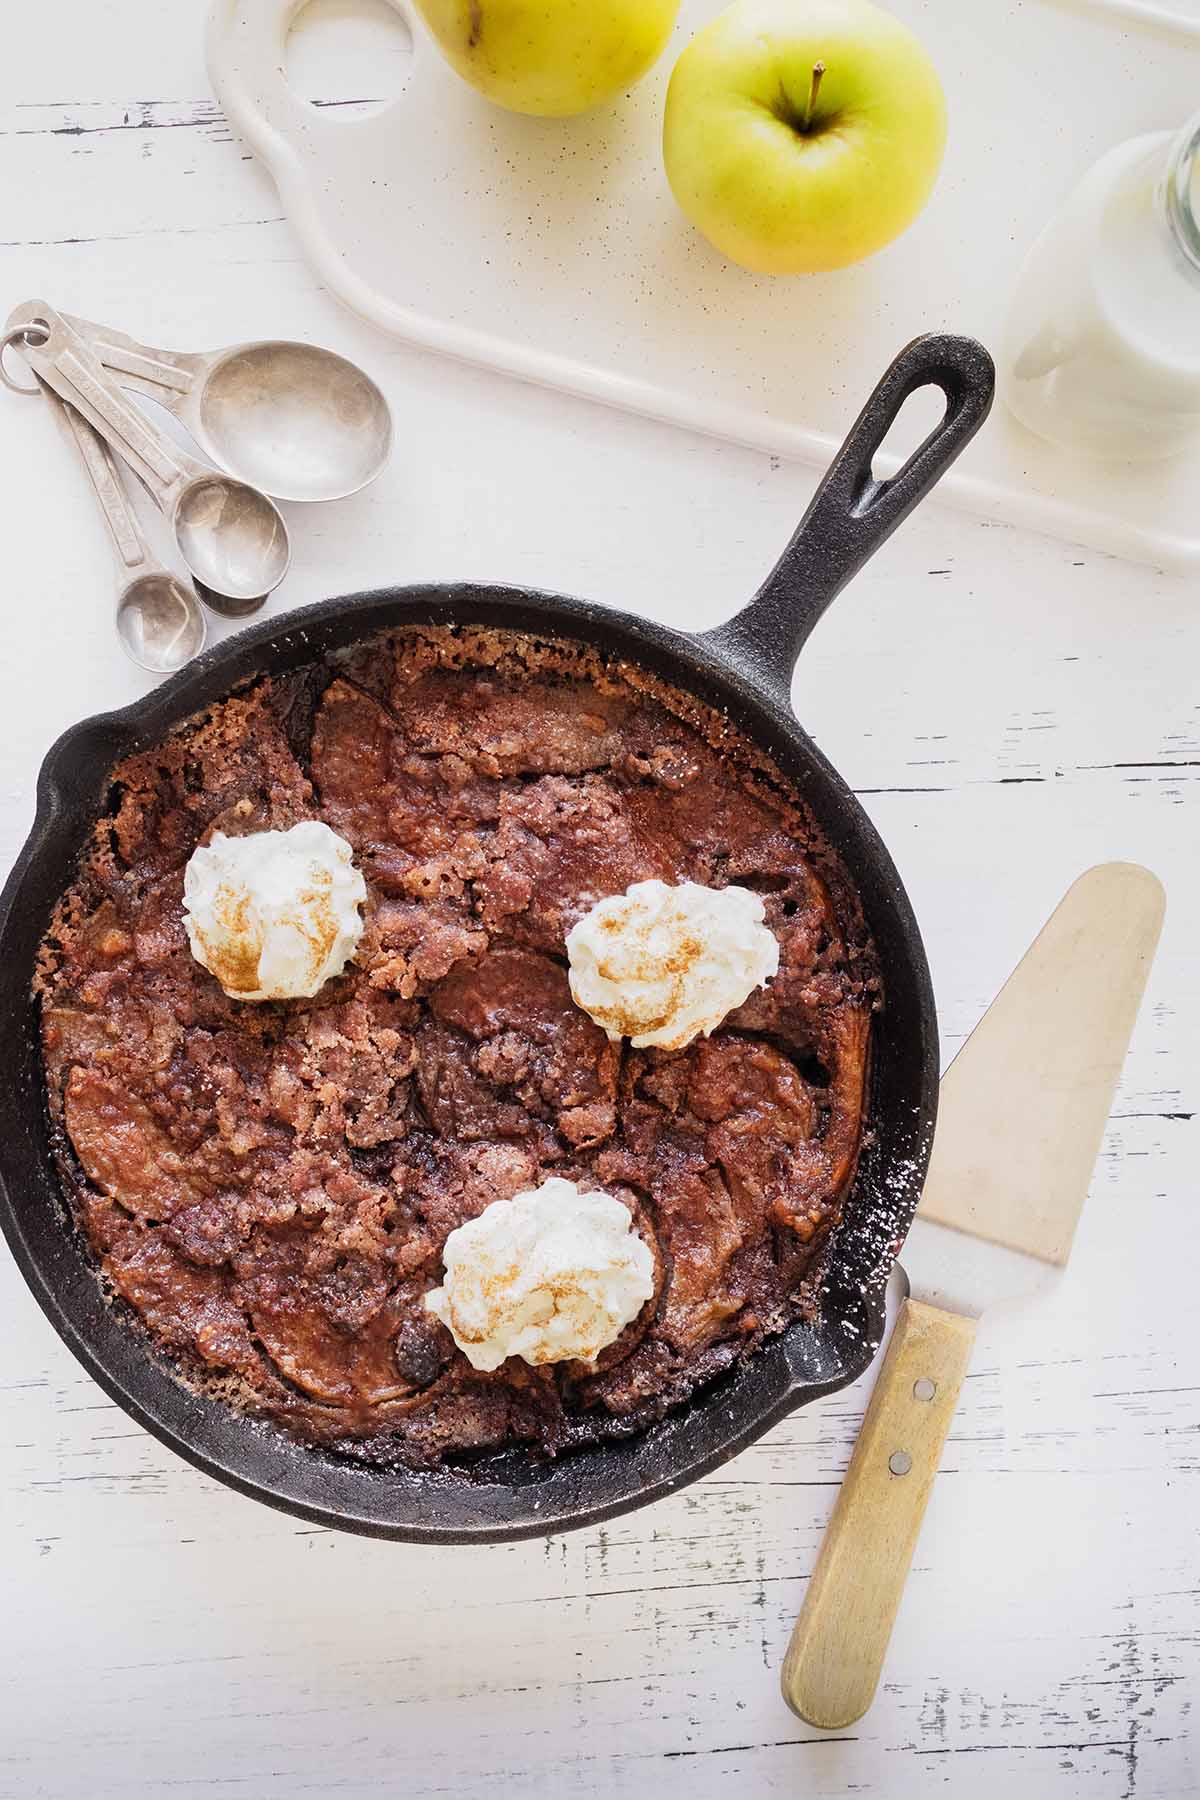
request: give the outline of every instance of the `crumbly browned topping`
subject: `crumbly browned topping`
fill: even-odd
[[[554,1450],[651,1420],[814,1305],[816,1273],[858,1156],[876,971],[857,900],[842,869],[780,773],[722,717],[638,669],[573,646],[501,632],[432,629],[393,634],[333,663],[238,693],[114,770],[111,798],[44,944],[38,976],[48,1088],[69,1196],[107,1282],[181,1371],[310,1439],[376,1461],[430,1462],[520,1441]],[[656,1257],[656,1297],[595,1366],[506,1364],[490,1375],[474,1372],[421,1300],[441,1279],[441,1245],[456,1225],[554,1173],[619,1196]],[[671,1053],[613,1043],[569,998],[563,939],[596,900],[649,877],[757,889],[780,944],[780,973],[708,1038]],[[370,891],[357,961],[311,1001],[250,1005],[232,1000],[189,953],[182,917],[183,869],[197,843],[317,817],[350,840]]]

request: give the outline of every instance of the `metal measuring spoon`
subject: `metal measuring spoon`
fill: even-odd
[[[118,638],[127,655],[142,669],[156,674],[177,671],[199,653],[205,642],[206,624],[199,602],[186,584],[153,557],[128,501],[114,453],[83,416],[43,383],[40,389],[54,405],[76,445],[104,515],[118,557],[122,578],[117,597],[116,620]]]
[[[387,401],[377,385],[352,361],[315,345],[283,340],[258,341],[201,354],[178,353],[145,346],[125,334],[68,314],[62,315],[121,385],[153,398],[180,419],[204,452],[216,463],[275,497],[308,502],[342,499],[360,490],[378,475],[391,454],[392,424]]]
[[[29,367],[63,399],[75,406],[139,477],[171,525],[185,563],[210,594],[210,605],[241,616],[282,582],[290,560],[289,536],[280,514],[264,493],[191,457],[158,431],[120,390],[82,336],[52,308],[36,300],[17,308],[9,318],[5,341],[18,341]]]
[[[269,596],[262,595],[239,601],[232,600],[227,596],[219,594],[210,589],[200,579],[194,579],[193,585],[201,600],[214,611],[228,618],[236,619],[249,616],[261,609]]]

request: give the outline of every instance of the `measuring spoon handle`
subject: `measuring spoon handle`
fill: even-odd
[[[129,575],[153,570],[160,566],[151,553],[127,498],[116,458],[109,446],[77,409],[42,382],[43,394],[52,402],[74,441],[101,508],[120,562]]]
[[[140,343],[129,335],[104,325],[63,312],[63,320],[84,339],[105,369],[120,376],[120,385],[148,396],[175,413],[180,413],[189,395],[216,359],[211,355],[172,352]]]
[[[84,417],[143,481],[155,502],[169,518],[181,491],[194,477],[211,475],[210,469],[182,451],[156,430],[109,376],[83,337],[55,310],[39,299],[16,308],[8,320],[8,330],[27,329],[22,352],[34,373]]]

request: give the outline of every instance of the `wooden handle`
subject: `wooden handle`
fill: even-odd
[[[806,1722],[821,1729],[840,1730],[862,1717],[873,1700],[935,1474],[974,1343],[978,1321],[907,1299],[903,1304],[848,1471],[825,1535],[782,1670],[784,1700]]]

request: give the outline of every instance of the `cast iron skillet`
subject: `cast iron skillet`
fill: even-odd
[[[748,607],[716,631],[693,636],[567,597],[496,586],[407,586],[329,601],[241,633],[126,710],[79,723],[53,746],[40,773],[36,822],[0,899],[0,1221],[31,1290],[66,1343],[111,1397],[178,1454],[244,1493],[312,1521],[380,1537],[452,1544],[536,1535],[602,1520],[678,1489],[738,1452],[791,1410],[852,1381],[865,1369],[881,1337],[883,1285],[917,1204],[932,1137],[938,1081],[936,1017],[925,954],[909,903],[886,850],[848,788],[796,722],[789,700],[792,665],[811,630],[836,594],[951,464],[987,416],[993,392],[993,364],[981,345],[964,338],[927,335],[902,350],[868,402],[779,562]],[[723,709],[793,777],[856,883],[881,957],[887,1003],[876,1024],[871,1081],[872,1132],[835,1242],[820,1322],[795,1324],[760,1353],[649,1430],[541,1465],[509,1452],[465,1473],[377,1472],[299,1443],[181,1385],[102,1296],[85,1244],[67,1219],[50,1149],[31,976],[38,944],[92,822],[103,807],[112,764],[252,676],[290,670],[324,653],[401,624],[479,622],[586,642],[636,662]],[[875,480],[871,460],[906,397],[930,383],[946,395],[945,417],[893,479]]]

